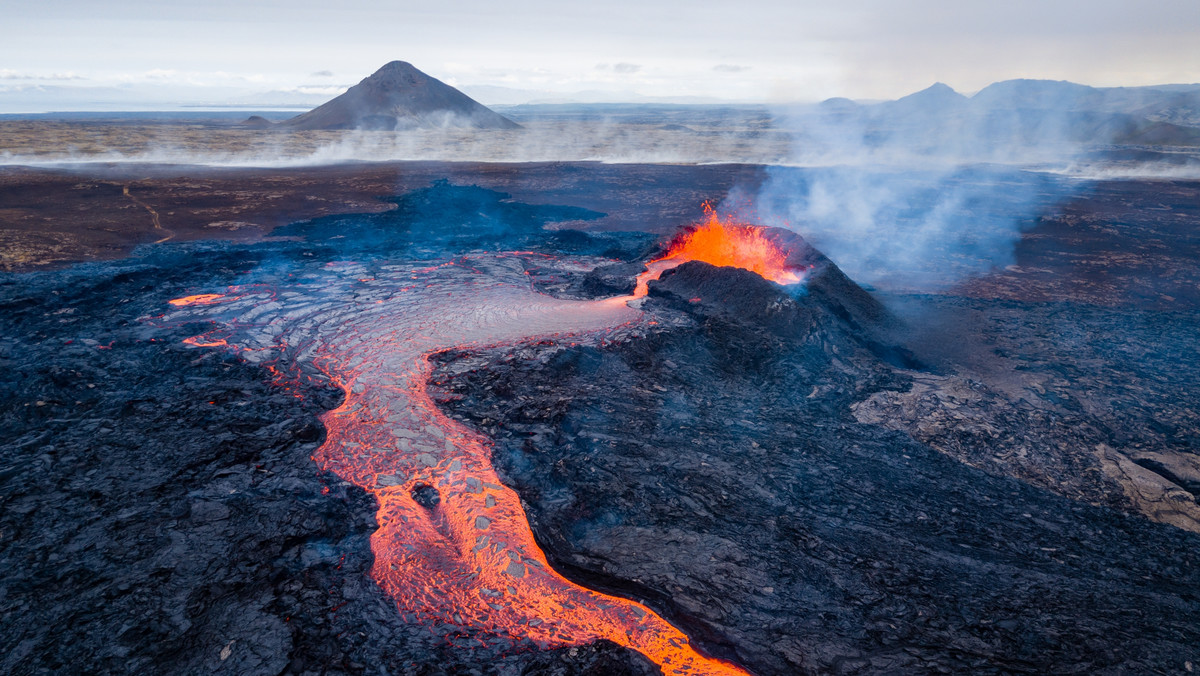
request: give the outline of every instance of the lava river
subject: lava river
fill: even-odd
[[[741,674],[741,669],[695,652],[686,636],[643,605],[581,588],[552,570],[536,544],[517,495],[501,483],[491,465],[491,441],[441,413],[426,391],[430,354],[449,349],[517,343],[537,339],[596,340],[615,329],[643,322],[641,311],[628,306],[631,297],[591,301],[560,300],[534,292],[518,255],[488,255],[457,259],[432,266],[334,264],[278,282],[233,288],[222,294],[205,294],[175,300],[167,321],[212,320],[215,330],[191,342],[199,346],[228,345],[252,362],[271,364],[280,359],[313,365],[345,391],[344,404],[322,417],[329,434],[313,458],[321,467],[372,493],[378,501],[378,529],[370,540],[375,559],[372,576],[393,599],[407,621],[460,630],[485,642],[516,645],[531,641],[545,648],[582,644],[603,638],[639,651],[673,674]]]

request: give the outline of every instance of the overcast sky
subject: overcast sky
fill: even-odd
[[[1200,0],[972,0],[710,1],[602,0],[597,2],[404,0],[111,0],[0,0],[0,87],[25,85],[98,86],[133,82],[250,89],[334,88],[354,83],[391,59],[407,60],[426,72],[456,85],[489,85],[562,92],[596,89],[660,96],[699,96],[751,100],[818,100],[834,96],[894,98],[942,81],[967,94],[994,81],[1022,77],[1070,80],[1095,85],[1136,85],[1200,81]]]

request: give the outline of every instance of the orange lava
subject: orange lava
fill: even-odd
[[[502,641],[530,641],[547,648],[580,645],[603,638],[635,650],[661,666],[666,674],[745,676],[746,672],[734,665],[697,653],[687,636],[644,605],[582,588],[554,571],[536,543],[517,494],[502,484],[491,464],[492,441],[443,414],[424,389],[431,367],[422,357],[407,380],[410,412],[455,448],[455,457],[390,486],[388,478],[404,472],[389,448],[395,448],[394,431],[381,419],[387,410],[371,411],[378,403],[354,393],[352,384],[341,383],[347,396],[343,405],[322,418],[328,432],[327,442],[313,456],[320,466],[369,491],[378,501],[379,529],[370,540],[375,559],[371,577],[393,598],[404,617],[433,625],[469,627]],[[443,501],[431,512],[416,504],[411,490],[421,484],[438,486]],[[366,450],[356,457],[346,457],[347,448]]]
[[[206,305],[214,303],[224,298],[225,294],[198,294],[170,300],[169,304],[176,307],[181,307],[193,305]]]
[[[208,333],[183,339],[183,343],[196,347],[221,347],[228,346],[228,341],[224,338],[216,337],[212,337],[212,333]]]
[[[662,272],[689,261],[703,261],[716,266],[735,267],[752,271],[767,279],[783,285],[799,283],[803,278],[802,272],[786,265],[787,254],[761,233],[764,228],[734,223],[729,217],[723,220],[709,204],[704,203],[705,221],[694,229],[676,238],[669,247],[667,254],[647,265],[647,271],[638,276],[635,296],[646,296],[649,281],[658,279]]]
[[[432,369],[428,356],[444,350],[547,340],[573,343],[645,320],[639,311],[628,306],[629,296],[588,302],[554,299],[533,292],[525,275],[492,266],[490,276],[467,274],[466,257],[450,263],[365,277],[352,266],[326,283],[286,289],[231,289],[225,300],[215,293],[173,319],[206,317],[219,327],[185,342],[195,346],[227,346],[275,371],[266,355],[295,350],[346,392],[342,405],[322,417],[328,436],[312,457],[320,467],[369,492],[378,502],[378,529],[370,539],[375,562],[370,576],[392,597],[405,622],[423,625],[461,647],[473,643],[505,650],[537,645],[549,649],[607,639],[642,653],[672,674],[733,676],[747,673],[734,665],[698,653],[686,635],[643,604],[582,588],[554,571],[536,543],[518,495],[502,483],[491,463],[492,440],[444,414],[425,389]],[[417,503],[413,490],[435,487],[440,499],[433,508]]]

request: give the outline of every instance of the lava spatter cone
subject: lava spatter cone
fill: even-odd
[[[637,277],[634,296],[650,295],[685,307],[699,302],[718,312],[741,319],[766,323],[776,331],[796,336],[808,331],[823,319],[847,325],[873,342],[891,332],[899,323],[875,298],[848,277],[832,261],[796,233],[786,229],[742,224],[721,216],[705,204],[705,221],[676,235]],[[592,276],[593,283],[603,285],[604,271]]]
[[[677,234],[665,247],[665,251],[647,264],[646,269],[637,276],[634,296],[646,296],[648,282],[657,279],[665,271],[689,261],[701,261],[718,266],[744,269],[780,284],[795,284],[804,280],[805,267],[788,264],[787,250],[765,234],[765,227],[737,223],[728,218],[722,219],[707,202],[704,206],[705,220]]]

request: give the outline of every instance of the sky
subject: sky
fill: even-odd
[[[1196,0],[986,0],[844,0],[836,2],[741,0],[737,2],[629,0],[578,3],[538,0],[481,1],[247,0],[111,0],[0,0],[0,105],[55,88],[121,88],[122,96],[233,102],[251,100],[255,92],[294,92],[328,98],[392,60],[401,59],[455,86],[487,86],[560,93],[595,91],[630,97],[693,97],[751,101],[815,101],[837,96],[864,99],[895,99],[940,81],[968,94],[996,81],[1015,78],[1063,79],[1099,86],[1200,82],[1200,3]]]

